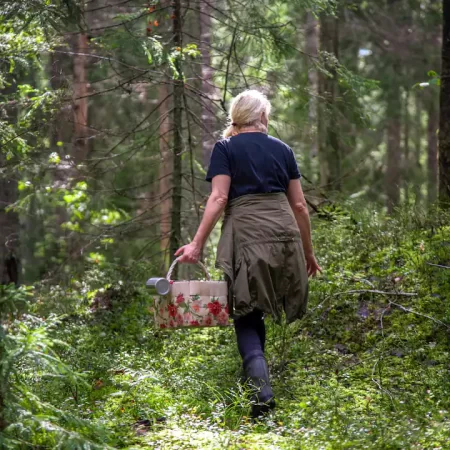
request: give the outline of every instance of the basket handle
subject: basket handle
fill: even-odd
[[[181,257],[177,257],[172,263],[169,269],[167,274],[166,278],[170,283],[171,279],[172,273],[176,265]],[[205,265],[199,261],[197,263],[202,269],[205,273],[207,280],[210,281],[210,275]]]

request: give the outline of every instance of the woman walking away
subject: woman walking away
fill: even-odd
[[[233,99],[230,111],[230,126],[224,131],[224,139],[215,143],[206,180],[212,182],[212,192],[208,200],[202,221],[192,242],[180,248],[175,255],[181,255],[181,262],[196,263],[209,234],[224,211],[225,215],[217,255],[217,266],[223,270],[229,285],[229,309],[234,322],[238,346],[246,376],[254,387],[252,402],[252,416],[257,418],[275,407],[274,395],[270,383],[267,363],[264,355],[265,339],[264,314],[271,314],[278,322],[284,310],[288,324],[302,317],[306,310],[308,291],[308,276],[314,276],[321,270],[315,258],[312,246],[309,215],[300,182],[300,174],[292,149],[281,141],[267,134],[268,123],[271,106],[264,94],[254,90],[247,90]]]

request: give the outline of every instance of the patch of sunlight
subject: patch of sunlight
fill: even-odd
[[[253,427],[249,426],[235,430],[220,429],[217,425],[205,424],[208,428],[201,429],[197,427],[192,428],[179,426],[175,423],[169,423],[168,427],[160,430],[148,433],[143,440],[143,444],[155,450],[189,450],[193,449],[212,450],[227,449],[236,450],[245,448],[247,450],[285,450],[297,448],[292,436],[287,437],[277,433],[277,428],[270,432],[264,426],[262,430],[257,425]]]

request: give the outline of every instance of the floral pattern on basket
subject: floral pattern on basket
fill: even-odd
[[[227,301],[226,297],[190,295],[186,298],[184,294],[180,293],[175,296],[168,295],[164,297],[155,297],[155,321],[161,329],[169,328],[188,327],[197,327],[228,326],[230,323]]]
[[[173,270],[179,259],[177,257],[170,266],[166,279],[170,282],[170,292],[164,296],[159,296],[154,298],[155,303],[154,310],[156,328],[203,327],[226,326],[230,325],[228,306],[227,300],[228,290],[226,281],[212,281],[209,273],[207,269],[202,263],[198,262],[198,264],[203,270],[206,276],[206,281],[188,280],[190,281],[173,281],[171,277]]]

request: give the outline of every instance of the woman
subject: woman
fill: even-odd
[[[258,91],[248,90],[237,96],[232,102],[230,112],[230,126],[224,131],[224,139],[217,142],[213,150],[206,179],[212,183],[212,192],[208,200],[202,221],[192,242],[180,248],[174,255],[181,256],[180,262],[194,263],[198,261],[205,242],[224,210],[225,216],[217,254],[217,266],[223,269],[230,288],[229,309],[234,322],[238,346],[242,358],[245,373],[255,388],[252,405],[252,416],[257,417],[267,412],[275,406],[266,360],[264,355],[265,337],[264,314],[271,314],[278,322],[284,310],[288,323],[302,317],[306,310],[308,291],[308,276],[314,276],[320,269],[313,252],[308,210],[299,180],[301,176],[292,150],[281,141],[266,134],[271,106],[266,97]]]

